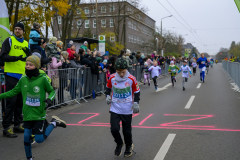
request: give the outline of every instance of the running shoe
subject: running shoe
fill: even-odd
[[[58,117],[56,116],[52,116],[52,118],[51,122],[56,122],[56,126],[66,128],[67,126],[66,122],[62,120]]]
[[[22,126],[18,126],[13,128],[13,132],[18,133],[24,133],[24,128]]]
[[[128,157],[132,156],[134,145],[133,144],[130,146],[126,146],[126,149],[124,153],[124,157]]]
[[[145,85],[145,84],[146,83],[142,84]]]
[[[13,129],[8,128],[6,129],[4,129],[3,132],[3,136],[5,136],[11,138],[15,138],[18,136],[11,130]]]
[[[185,87],[183,87],[183,90],[185,90]]]
[[[177,82],[177,79],[175,77],[175,82]]]
[[[148,86],[150,86],[150,83],[148,83]]]
[[[122,148],[124,145],[124,143],[119,145],[118,143],[114,152],[115,156],[119,157],[122,153]]]
[[[172,87],[174,87],[174,84],[172,84]]]
[[[35,135],[31,135],[30,140],[30,141],[32,145],[36,142],[35,139]]]
[[[200,81],[202,81],[202,78],[200,78]]]
[[[155,88],[156,92],[158,88],[157,87],[156,85]]]

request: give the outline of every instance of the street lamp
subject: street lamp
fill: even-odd
[[[156,51],[158,54],[158,38],[156,38],[156,43],[157,41],[156,46]]]
[[[172,15],[169,16],[165,17],[164,16],[161,20],[161,39],[162,37],[162,20],[169,17],[172,17]],[[161,56],[163,56],[163,48],[161,51]]]

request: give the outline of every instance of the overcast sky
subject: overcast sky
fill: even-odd
[[[174,17],[163,19],[163,28],[170,30],[178,34],[184,35],[189,34],[183,38],[185,38],[185,43],[192,43],[201,52],[206,52],[212,55],[217,53],[221,47],[229,48],[232,41],[240,42],[240,14],[234,1],[235,0],[142,0],[142,4],[149,8],[148,15],[156,21],[156,25],[160,27],[161,18],[168,16],[172,14]],[[196,31],[196,33],[192,33],[188,30],[192,30],[192,29]],[[162,7],[160,3],[167,8],[167,10]],[[183,19],[177,14],[177,12],[181,15]],[[177,19],[183,24],[181,24],[175,19]],[[175,9],[175,10],[170,6],[172,5]],[[186,20],[187,24],[183,21]],[[167,11],[169,9],[170,13]]]

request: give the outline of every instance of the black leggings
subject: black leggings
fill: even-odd
[[[157,80],[156,82],[157,76],[156,76],[152,78],[155,86],[157,86]]]
[[[112,112],[110,112],[111,116],[110,118],[111,128],[111,132],[113,136],[116,143],[120,145],[124,143],[123,142],[119,130],[120,132],[120,121],[122,121],[122,127],[124,139],[126,146],[131,146],[132,144],[132,129],[131,125],[132,119],[132,114],[128,115],[117,114]]]

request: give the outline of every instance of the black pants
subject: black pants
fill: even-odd
[[[193,73],[196,73],[196,68],[197,67],[193,68]]]
[[[6,99],[6,106],[4,115],[2,124],[4,128],[5,129],[11,126],[12,119],[14,114],[14,126],[19,126],[22,121],[22,112],[23,102],[22,95],[20,94],[17,95],[13,97],[9,98]],[[10,76],[5,75],[7,76],[5,76],[6,87],[6,91],[10,91],[11,90],[15,87],[19,80]]]
[[[156,76],[152,78],[155,86],[157,86],[157,80],[156,82],[157,76]]]
[[[176,76],[171,76],[172,85],[173,83],[174,85],[175,77]]]
[[[111,112],[110,111],[111,116],[110,118],[111,128],[111,132],[113,136],[116,143],[120,145],[124,143],[123,142],[120,133],[120,121],[122,121],[122,127],[124,139],[124,141],[127,146],[131,146],[132,144],[132,129],[131,125],[132,119],[132,114],[128,115],[124,115],[118,114]]]

